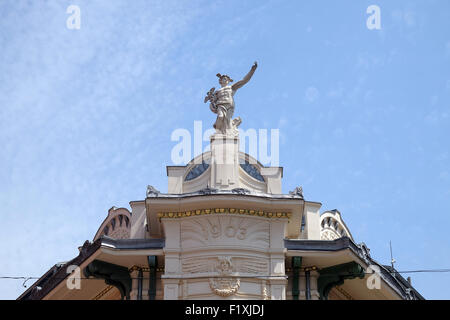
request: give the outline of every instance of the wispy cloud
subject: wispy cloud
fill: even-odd
[[[180,88],[173,88],[165,79],[164,75],[168,70],[175,74],[182,72],[171,65],[169,54],[178,47],[177,40],[197,14],[195,3],[183,4],[178,2],[150,3],[146,1],[135,2],[130,7],[126,1],[104,2],[78,1],[82,13],[81,30],[68,30],[65,23],[68,1],[48,2],[2,2],[2,12],[8,13],[1,18],[0,105],[0,143],[2,147],[0,158],[0,200],[5,230],[0,237],[1,243],[11,243],[0,250],[0,274],[40,276],[45,270],[58,261],[72,258],[77,255],[77,246],[82,244],[82,239],[91,239],[111,204],[119,203],[126,206],[128,201],[134,200],[135,180],[140,181],[142,190],[146,184],[138,174],[161,176],[157,155],[150,164],[145,148],[164,144],[166,137],[161,136],[161,124],[169,125],[181,116],[172,109],[180,106]],[[19,282],[0,283],[0,298],[16,298],[24,289]],[[136,172],[136,177],[121,177],[121,171]],[[123,198],[116,199],[120,189],[125,190]]]
[[[319,97],[320,94],[318,89],[317,88],[313,86],[309,86],[305,91],[305,98],[307,102],[312,103],[316,101]]]

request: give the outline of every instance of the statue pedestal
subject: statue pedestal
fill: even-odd
[[[211,156],[211,188],[226,190],[230,190],[239,187],[239,135],[229,135],[217,133],[210,136]]]

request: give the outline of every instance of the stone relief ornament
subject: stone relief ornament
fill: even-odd
[[[157,197],[160,193],[161,192],[154,187],[150,185],[148,185],[147,188],[146,196],[149,197]]]
[[[238,272],[240,275],[244,274],[249,275],[264,275],[268,274],[269,270],[269,264],[266,259],[259,257],[234,257],[232,260],[233,264],[232,269],[234,272]],[[206,257],[193,257],[183,258],[181,264],[183,273],[196,274],[213,272],[217,271],[217,256],[211,257],[210,255]]]
[[[294,189],[294,190],[289,192],[289,194],[294,196],[298,196],[302,198],[303,198],[303,190],[301,186],[299,186]]]
[[[232,264],[231,257],[225,256],[227,257],[218,257],[218,263],[216,266],[216,270],[222,275],[230,275],[232,272]]]
[[[341,237],[335,233],[329,230],[326,230],[321,232],[321,240],[335,240],[339,238]]]
[[[246,194],[250,194],[251,193],[250,190],[243,188],[234,188],[233,190],[232,188],[232,193],[244,195]]]
[[[196,218],[182,221],[181,226],[181,244],[183,248],[189,248],[228,244],[235,243],[239,240],[241,246],[248,246],[265,248],[269,246],[270,225],[267,221],[261,220],[257,220],[250,218],[244,218],[237,216],[206,216],[208,217]]]
[[[207,93],[203,103],[210,102],[210,109],[213,113],[217,114],[217,118],[213,126],[216,130],[217,133],[235,136],[238,136],[238,127],[242,121],[240,117],[232,119],[235,107],[234,98],[234,94],[251,79],[257,67],[257,62],[255,62],[245,77],[241,80],[232,85],[228,85],[234,81],[227,75],[223,75],[219,73],[216,75],[219,79],[220,89],[215,90],[215,87],[211,88]]]
[[[262,290],[261,295],[262,293],[263,300],[270,300],[270,295],[267,285],[267,281],[263,280],[262,283]]]
[[[212,188],[211,189],[208,185],[207,187],[198,191],[201,194],[205,195],[209,195],[215,193],[219,192],[218,191],[218,189]]]
[[[120,226],[122,227],[117,228],[108,235],[110,237],[114,239],[129,239],[130,235],[130,230],[127,228]]]
[[[223,297],[227,297],[235,294],[239,290],[240,284],[240,278],[232,278],[233,266],[231,257],[218,257],[218,261],[215,268],[221,277],[215,278],[209,278],[209,284],[211,289],[215,294]]]

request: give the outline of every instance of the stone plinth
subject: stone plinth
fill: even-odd
[[[211,187],[216,189],[229,190],[239,187],[239,135],[225,135],[216,133],[210,137],[211,149]]]

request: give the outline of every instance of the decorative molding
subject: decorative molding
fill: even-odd
[[[131,213],[125,208],[117,208],[113,206],[113,207],[108,210],[108,215],[102,223],[95,236],[94,241],[103,236],[105,236],[116,239],[129,239],[130,235],[131,225]]]
[[[150,268],[148,267],[140,267],[135,265],[130,268],[129,267],[129,272],[137,271],[142,270],[144,272],[149,272],[150,270]],[[155,271],[160,272],[164,272],[165,270],[165,268],[163,267],[159,267],[155,269],[157,270]]]
[[[148,267],[141,267],[134,265],[136,266],[131,267],[129,270],[130,273],[134,271],[142,270],[144,272],[149,272],[150,270],[150,268]],[[165,268],[163,267],[160,267],[156,268],[156,271],[159,272],[164,272],[165,270]]]
[[[215,278],[209,278],[209,284],[211,289],[215,294],[223,297],[227,297],[236,294],[239,289],[240,285],[240,279],[231,277],[233,270],[232,258],[228,256],[217,257],[217,262],[215,266],[216,271],[223,277]]]
[[[244,242],[252,246],[264,247],[265,248],[269,246],[270,232],[270,223],[266,220],[256,220],[249,218],[240,216],[216,215],[213,215],[200,218],[192,218],[181,221],[181,245],[186,248],[189,247],[203,247],[213,245],[222,245],[225,243],[232,243],[236,244]]]
[[[217,193],[219,190],[215,188],[210,188],[208,185],[207,187],[202,189],[198,191],[199,194],[206,195],[211,195],[209,194]]]
[[[354,300],[354,298],[346,291],[340,286],[336,286],[335,289],[339,292],[344,296],[345,296],[346,299],[350,300]]]
[[[91,300],[99,300],[113,288],[115,287],[111,285],[109,285],[104,289]]]
[[[269,212],[258,210],[247,209],[227,208],[212,208],[210,209],[200,209],[187,211],[175,212],[158,212],[157,215],[158,218],[181,218],[205,215],[219,214],[242,215],[257,216],[265,218],[289,218],[293,215],[289,212]]]
[[[268,267],[269,269],[268,261],[262,258],[250,257],[242,258],[244,257],[233,257],[234,266],[233,271],[242,274],[265,275],[269,272]],[[202,273],[214,272],[217,262],[216,257],[194,257],[183,259],[181,263],[182,272],[191,274]]]
[[[216,195],[233,196],[237,195],[230,190],[208,188],[203,188],[205,189],[189,192],[184,192],[179,194],[171,193],[160,193],[157,198],[166,199],[181,199],[208,195],[212,194]],[[268,193],[264,191],[258,189],[261,187],[266,185],[261,182],[254,180],[259,186],[254,185],[250,186],[250,193],[245,195],[246,196],[258,198],[262,199],[285,200],[303,200],[303,199],[287,194],[278,194]],[[245,184],[246,179],[239,181]]]
[[[269,263],[267,259],[260,258],[254,257],[249,257],[245,258],[235,257],[237,258],[233,258],[233,259],[235,263],[235,268],[237,272],[242,273],[253,274],[257,275],[260,274],[264,275],[269,273]]]
[[[319,269],[315,266],[311,266],[313,267],[302,267],[298,270],[301,272],[310,271],[315,271]],[[292,272],[293,270],[292,268],[286,267],[285,270],[285,272]]]
[[[347,237],[352,238],[350,232],[342,219],[340,212],[336,209],[328,211],[321,214],[320,218],[321,232],[320,231],[321,236],[321,240],[335,240],[339,238],[347,236]]]
[[[341,236],[337,234],[334,230],[322,230],[321,235],[321,240],[335,240],[341,237]]]
[[[130,236],[130,229],[128,228],[116,228],[116,229],[109,233],[108,236],[115,239],[128,239]]]
[[[335,240],[344,236],[347,236],[347,232],[340,219],[326,215],[322,215],[321,218],[321,240]]]
[[[203,273],[211,272],[213,261],[211,258],[195,257],[191,258],[183,259],[181,263],[182,272],[190,274]]]
[[[129,272],[132,273],[134,271],[138,271],[140,270],[145,271],[144,268],[134,265],[134,267],[133,265],[130,269],[129,267]],[[147,269],[146,271],[148,271]]]

